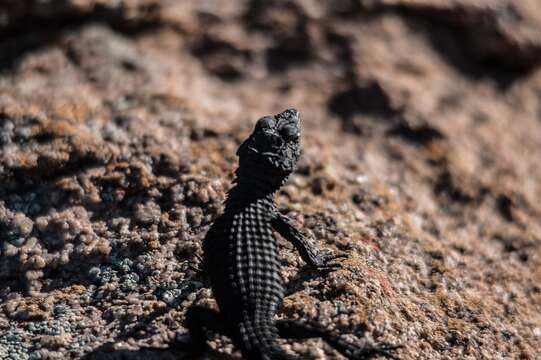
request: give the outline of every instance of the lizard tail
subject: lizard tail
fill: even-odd
[[[251,360],[300,360],[300,358],[289,354],[282,349],[277,341],[278,337],[278,332],[275,326],[268,324],[247,323],[245,322],[239,326],[240,334],[240,340],[238,345],[244,358]]]

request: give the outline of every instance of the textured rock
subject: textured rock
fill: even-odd
[[[343,268],[323,278],[305,268],[291,245],[282,244],[283,275],[290,283],[282,311],[288,317],[311,318],[352,335],[352,341],[404,343],[400,358],[535,359],[541,344],[541,220],[541,128],[541,10],[535,1],[458,0],[450,1],[410,0],[336,1],[264,2],[166,1],[7,1],[0,8],[0,283],[0,359],[58,359],[179,358],[173,349],[162,350],[182,327],[184,312],[191,303],[215,305],[198,268],[202,237],[221,209],[236,163],[235,151],[258,117],[294,107],[302,112],[304,152],[297,171],[277,195],[278,206],[317,239],[319,247],[348,252]],[[283,347],[311,359],[339,357],[319,340],[287,344]],[[234,351],[227,339],[213,339],[211,358],[223,358]]]

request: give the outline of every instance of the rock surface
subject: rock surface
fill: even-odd
[[[323,277],[306,269],[291,245],[283,243],[283,275],[290,283],[280,316],[311,318],[367,343],[384,341],[405,344],[398,352],[401,359],[535,359],[541,347],[541,11],[536,0],[342,0],[331,3],[317,0],[220,2],[216,1],[133,1],[38,0],[0,4],[0,326],[0,359],[173,359],[182,356],[167,344],[180,331],[185,310],[192,303],[215,305],[204,279],[197,271],[202,237],[220,210],[236,164],[235,150],[260,116],[295,106],[303,116],[303,155],[299,169],[277,196],[278,203],[315,238],[319,247],[348,252],[342,268]],[[287,350],[309,359],[339,359],[339,355],[319,340],[282,343]],[[211,360],[240,358],[225,337],[212,340]]]

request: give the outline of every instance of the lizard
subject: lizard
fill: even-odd
[[[273,116],[264,116],[258,120],[252,133],[240,146],[237,152],[239,162],[233,187],[228,192],[223,213],[212,224],[203,241],[203,270],[208,277],[219,311],[198,305],[193,305],[187,310],[184,324],[188,331],[188,339],[184,338],[184,346],[189,345],[189,353],[199,355],[209,349],[205,331],[209,330],[229,336],[244,358],[251,360],[288,360],[301,359],[288,353],[279,346],[278,338],[305,339],[315,337],[321,338],[349,359],[364,359],[379,355],[396,359],[392,352],[398,347],[386,343],[371,347],[360,347],[343,339],[339,334],[320,325],[300,320],[275,320],[274,316],[282,302],[284,295],[284,286],[280,271],[278,244],[273,231],[292,242],[302,258],[309,266],[318,270],[332,270],[339,266],[336,261],[345,255],[320,254],[287,217],[279,212],[274,201],[274,193],[283,185],[290,174],[294,171],[301,152],[300,139],[300,113],[294,109],[289,109]]]

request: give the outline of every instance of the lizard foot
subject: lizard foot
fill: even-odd
[[[319,255],[315,264],[315,268],[319,271],[332,271],[337,269],[342,266],[340,262],[335,260],[343,259],[347,258],[347,255],[342,253],[340,254],[335,254],[328,252],[326,252],[320,255]]]

